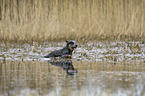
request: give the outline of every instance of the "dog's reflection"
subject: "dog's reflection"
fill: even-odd
[[[73,75],[78,72],[77,69],[75,69],[72,63],[72,60],[68,59],[69,60],[65,59],[66,60],[61,59],[63,60],[50,60],[47,62],[51,63],[51,64],[64,69],[65,70],[67,71],[65,72],[69,75]]]

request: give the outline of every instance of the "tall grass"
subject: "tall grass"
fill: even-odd
[[[123,39],[130,40],[144,40],[145,36],[145,9],[145,0],[0,0],[0,40],[9,41],[24,41],[28,42],[37,41],[46,41],[59,40],[72,39],[80,41],[95,40],[125,40]]]

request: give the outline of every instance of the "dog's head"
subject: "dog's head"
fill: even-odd
[[[78,46],[76,42],[72,40],[68,41],[66,39],[67,47],[72,51],[78,47],[76,46]]]

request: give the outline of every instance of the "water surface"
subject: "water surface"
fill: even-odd
[[[88,42],[86,43],[80,43],[78,47],[74,52],[73,57],[74,58],[72,59],[79,60],[85,61],[83,60],[90,61],[106,61],[114,63],[116,62],[120,62],[126,60],[133,60],[144,61],[145,59],[145,46],[144,42]],[[50,52],[59,49],[63,48],[66,44],[65,42],[61,42],[45,43],[38,43],[34,42],[33,44],[16,44],[2,43],[1,41],[0,48],[0,59],[3,60],[5,56],[5,60],[18,60],[31,61],[40,60],[40,57],[43,56],[47,55]]]
[[[145,64],[142,62],[125,62],[114,64],[106,62],[95,62],[77,61],[73,60],[72,63],[74,67],[74,68],[78,70],[79,71],[72,75],[67,74],[66,70],[60,67],[58,67],[47,62],[33,61],[7,61],[4,63],[0,62],[0,90],[0,94],[6,96],[11,96],[20,95],[24,96],[27,94],[30,96],[34,95],[36,96],[40,95],[51,96],[77,96],[81,95],[88,96],[121,96],[144,96],[145,94],[144,87],[145,89]]]
[[[85,44],[79,44],[79,47],[75,51],[72,59],[67,60],[69,59],[45,60],[39,57],[46,55],[53,50],[62,48],[66,43],[54,43],[40,44],[36,43],[32,44],[9,44],[1,43],[0,52],[0,95],[7,96],[69,96],[128,96],[145,96],[145,44],[138,42],[108,42],[110,43],[101,42],[95,43],[89,42]]]

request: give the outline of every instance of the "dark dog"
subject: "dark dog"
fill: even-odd
[[[71,57],[72,55],[73,50],[76,48],[77,48],[78,45],[77,45],[75,41],[72,40],[68,41],[66,40],[67,45],[66,43],[66,45],[63,49],[57,50],[50,52],[47,56],[43,56],[46,58],[53,57]]]

